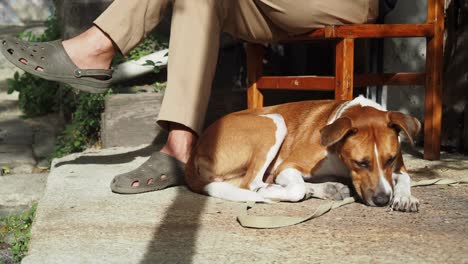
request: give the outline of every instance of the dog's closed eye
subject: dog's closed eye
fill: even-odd
[[[353,163],[359,167],[367,169],[370,167],[369,161],[365,160],[363,161],[359,161],[353,160]]]
[[[396,156],[392,156],[386,161],[385,166],[387,167],[392,165],[396,158]]]

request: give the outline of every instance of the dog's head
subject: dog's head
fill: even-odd
[[[401,158],[399,135],[400,131],[403,131],[411,142],[413,142],[413,137],[417,135],[421,126],[418,120],[414,118],[398,112],[391,112],[381,111],[371,107],[367,107],[355,106],[348,110],[339,118],[332,123],[326,126],[320,130],[321,136],[321,144],[330,148],[340,157],[349,170],[355,190],[365,203],[372,206],[384,206],[388,204],[392,198],[394,183],[392,176],[394,169],[398,166],[403,166]]]

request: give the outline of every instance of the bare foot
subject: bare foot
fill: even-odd
[[[112,60],[116,52],[114,45],[111,39],[97,27],[94,26],[81,34],[71,39],[63,41],[63,46],[68,55],[78,68],[85,69],[109,69]]]

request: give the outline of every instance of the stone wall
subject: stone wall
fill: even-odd
[[[425,67],[425,54],[426,42],[424,38],[395,38],[391,39],[385,39],[384,46],[384,72],[411,71],[424,71]],[[388,109],[402,111],[412,115],[423,121],[424,98],[425,94],[423,86],[391,86],[389,87],[384,87],[382,103],[387,105]],[[410,1],[400,0],[395,9],[386,16],[385,23],[420,23],[426,20],[427,0],[414,0]]]

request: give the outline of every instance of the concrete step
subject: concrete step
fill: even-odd
[[[161,129],[156,123],[157,118],[163,97],[163,95],[158,93],[141,93],[139,94],[117,94],[106,97],[105,106],[105,111],[102,115],[102,122],[101,137],[104,148],[115,147],[132,147],[152,143],[161,131]]]
[[[412,214],[392,212],[385,208],[370,207],[356,203],[340,208],[312,221],[291,227],[273,230],[242,229],[236,221],[236,215],[245,205],[194,194],[184,187],[175,187],[160,191],[134,195],[121,195],[112,193],[109,185],[115,175],[129,171],[139,166],[146,158],[140,155],[148,155],[151,151],[134,148],[112,148],[93,153],[72,155],[55,161],[49,176],[45,193],[39,204],[32,232],[29,255],[22,262],[26,264],[49,263],[361,263],[377,262],[382,263],[410,262],[433,263],[460,263],[468,258],[468,253],[464,245],[468,244],[467,218],[468,193],[465,186],[442,188],[437,187],[415,188],[412,193],[422,201],[421,212]],[[259,205],[250,213],[265,215],[281,215],[304,216],[310,214],[324,201],[308,200],[300,203],[286,203]],[[407,165],[412,173],[430,171],[444,177],[457,171],[456,177],[466,174],[468,161],[449,158],[441,162],[411,162]]]

